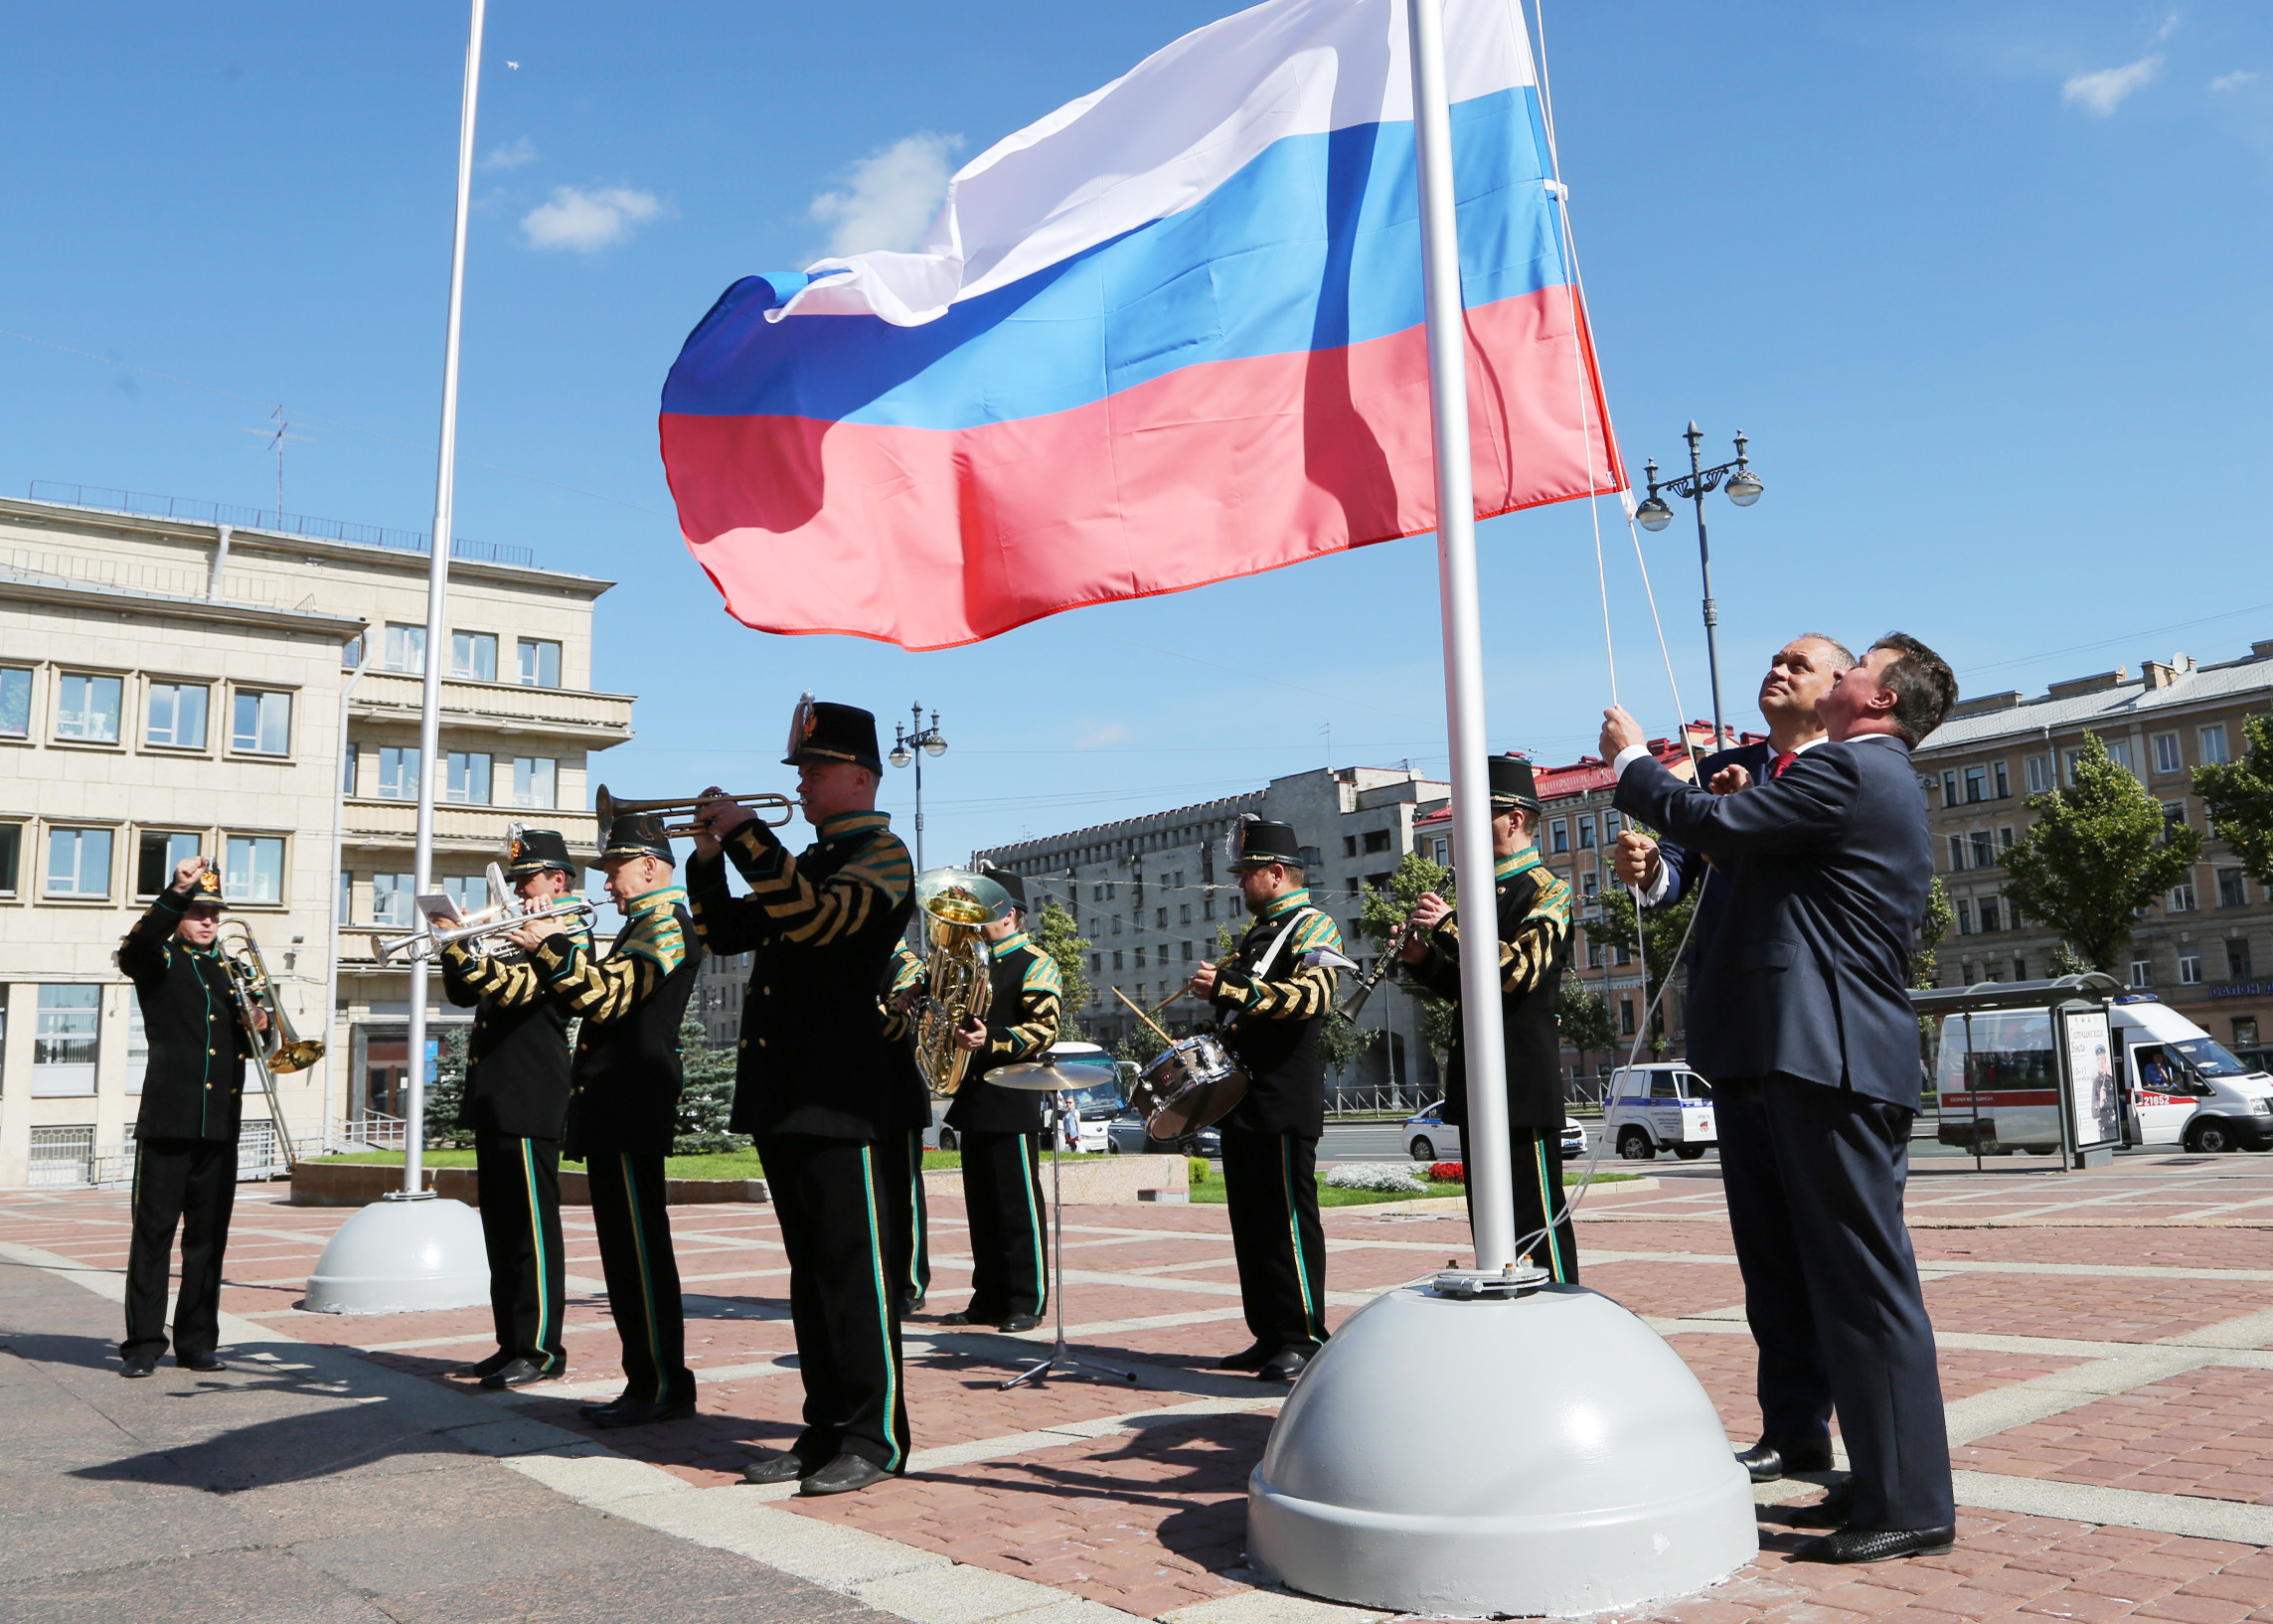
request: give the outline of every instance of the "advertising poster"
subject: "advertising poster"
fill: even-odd
[[[2075,1147],[2079,1150],[2119,1142],[2121,1136],[2109,1018],[2103,1010],[2067,1012],[2063,1021],[2068,1058],[2068,1079],[2075,1130]]]

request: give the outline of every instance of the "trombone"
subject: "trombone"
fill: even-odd
[[[761,811],[756,814],[771,827],[781,827],[790,822],[799,804],[797,798],[771,793],[757,793],[730,796],[665,799],[629,800],[614,797],[604,784],[594,791],[595,816],[603,843],[616,816],[639,814],[671,815],[692,813],[707,799],[727,800]],[[691,836],[704,831],[702,825],[689,821],[667,825],[661,832],[667,836]],[[765,816],[765,812],[779,810],[779,817]]]
[[[295,1167],[297,1159],[276,1093],[274,1076],[304,1070],[323,1057],[326,1046],[320,1041],[302,1038],[293,1030],[251,928],[242,919],[228,919],[220,927],[216,941],[262,1082],[271,1121],[288,1169]],[[264,1009],[268,1018],[263,1029],[255,1014]]]

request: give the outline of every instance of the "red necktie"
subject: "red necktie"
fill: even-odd
[[[1797,756],[1797,751],[1781,751],[1776,754],[1769,775],[1771,779],[1781,776]]]

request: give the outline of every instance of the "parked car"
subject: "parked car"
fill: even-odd
[[[1605,1104],[1605,1139],[1623,1160],[1652,1160],[1660,1149],[1670,1149],[1683,1160],[1697,1160],[1717,1143],[1710,1083],[1678,1060],[1622,1067],[1613,1072]]]
[[[1443,1120],[1441,1099],[1405,1120],[1402,1126],[1406,1151],[1414,1161],[1424,1163],[1462,1159],[1460,1128]],[[1566,1116],[1560,1142],[1560,1152],[1565,1162],[1583,1159],[1588,1152],[1584,1127],[1573,1118]]]
[[[1205,1128],[1181,1141],[1152,1139],[1148,1134],[1144,1118],[1133,1110],[1125,1110],[1112,1118],[1108,1126],[1107,1151],[1111,1154],[1171,1154],[1180,1152],[1214,1159],[1220,1156],[1220,1134],[1215,1127]]]

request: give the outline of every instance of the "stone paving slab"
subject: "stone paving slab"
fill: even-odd
[[[704,1414],[686,1425],[601,1435],[580,1423],[570,1400],[614,1389],[613,1341],[587,1222],[570,1219],[569,1379],[562,1385],[477,1397],[442,1373],[487,1349],[486,1310],[342,1320],[297,1309],[299,1278],[345,1213],[274,1205],[242,1195],[226,1299],[246,1335],[306,1338],[302,1359],[434,1395],[456,1415],[417,1470],[383,1481],[379,1464],[242,1490],[308,1524],[311,1606],[386,1604],[389,1616],[433,1616],[459,1598],[479,1617],[508,1616],[525,1581],[534,1618],[599,1616],[539,1576],[576,1553],[539,1540],[503,1580],[438,1563],[424,1598],[379,1554],[347,1575],[330,1484],[367,1482],[398,1498],[447,1474],[510,1475],[485,1523],[517,1527],[522,1496],[548,1496],[707,1561],[753,1563],[810,1588],[809,1607],[869,1608],[923,1624],[1114,1624],[1145,1616],[1192,1624],[1368,1624],[1381,1616],[1261,1587],[1243,1564],[1243,1493],[1278,1394],[1212,1365],[1245,1340],[1221,1207],[1082,1208],[1066,1228],[1067,1322],[1078,1351],[1140,1371],[1139,1383],[1061,1380],[1006,1394],[998,1382],[1049,1342],[908,1322],[908,1385],[917,1451],[909,1476],[858,1496],[816,1502],[738,1486],[739,1464],[788,1441],[799,1404],[777,1229],[765,1208],[673,1210]],[[2132,1158],[2105,1172],[1913,1176],[1911,1195],[1961,1472],[1965,1538],[1955,1554],[1852,1572],[1789,1563],[1781,1503],[1814,1496],[1814,1483],[1766,1486],[1761,1560],[1705,1596],[1634,1618],[1820,1624],[1901,1613],[1918,1624],[2011,1611],[2095,1621],[2132,1612],[2181,1624],[2227,1624],[2273,1602],[2262,1543],[2273,1538],[2273,1508],[2253,1479],[2273,1452],[2256,1386],[2272,1380],[2273,1252],[2257,1223],[2272,1220],[2273,1164],[2237,1158]],[[1579,1217],[1583,1275],[1668,1334],[1741,1443],[1753,1435],[1752,1359],[1712,1164],[1654,1169],[1655,1189],[1600,1188]],[[1325,1214],[1334,1324],[1377,1291],[1469,1255],[1461,1217],[1365,1206]],[[0,1248],[31,1246],[98,1290],[124,1256],[124,1203],[112,1195],[0,1195]],[[76,1446],[35,1421],[0,1420],[0,1529],[42,1507],[13,1490]],[[960,1306],[969,1264],[959,1203],[933,1203],[934,1312]],[[90,1484],[70,1478],[79,1494],[209,1495],[183,1478]],[[0,1355],[0,1416],[13,1416],[10,1360]]]

